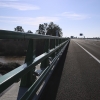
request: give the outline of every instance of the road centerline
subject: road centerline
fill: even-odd
[[[74,42],[79,46],[86,52],[99,63],[100,63],[100,60],[96,57],[83,47],[79,44],[80,43]]]

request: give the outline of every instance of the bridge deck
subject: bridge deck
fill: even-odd
[[[40,98],[40,100],[100,100],[100,63],[99,63],[82,49],[82,48],[75,43],[75,41],[78,42],[77,40],[71,40],[68,50],[64,65],[64,68],[61,64],[58,64],[58,67],[63,67],[63,68],[58,69],[58,71],[54,72],[50,80],[47,85],[46,90],[45,88],[44,92]],[[100,48],[94,48],[97,49],[97,53]],[[98,55],[100,58],[100,53]],[[61,61],[60,63],[62,63]]]

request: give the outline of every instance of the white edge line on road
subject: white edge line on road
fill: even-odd
[[[99,63],[100,63],[100,60],[97,58],[92,54],[80,45],[79,43],[75,42],[77,44],[85,51],[91,56]]]

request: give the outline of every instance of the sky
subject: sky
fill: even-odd
[[[38,28],[39,24],[48,23],[53,22],[58,25],[62,28],[63,36],[64,37],[68,37],[72,36],[79,37],[79,34],[82,33],[86,37],[100,37],[100,0],[0,0],[0,29],[14,31],[14,28],[17,26],[22,26],[25,32],[26,32],[29,30],[31,30],[34,34]]]

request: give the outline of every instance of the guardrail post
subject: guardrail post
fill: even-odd
[[[58,40],[56,38],[55,40],[55,48],[56,48],[58,44]],[[58,51],[57,53],[57,50],[55,54],[57,55]]]
[[[53,39],[53,48],[56,48],[56,39]],[[56,55],[56,51],[53,55],[54,58]]]
[[[59,47],[61,44],[61,39],[59,39]],[[59,53],[60,51],[62,47],[60,47],[59,49]]]
[[[32,73],[35,71],[35,67],[34,66],[33,70],[32,70],[22,77],[20,86],[24,87],[28,87],[32,85],[31,84],[36,80],[36,76]],[[25,63],[33,61],[34,58],[35,60],[35,40],[31,39],[30,38],[28,48],[25,60]]]
[[[59,46],[59,39],[56,39],[56,46]],[[58,54],[58,50],[57,49],[56,54]]]
[[[58,46],[60,46],[60,39],[58,39]],[[59,54],[60,49],[59,47],[58,52]]]
[[[50,45],[50,39],[45,39],[44,52],[45,52],[49,53]],[[42,69],[46,68],[49,64],[49,58],[46,58],[45,60],[41,62],[41,64],[40,68]]]
[[[51,39],[50,43],[50,47],[52,48],[49,49],[55,49],[56,45],[56,39]],[[56,53],[55,51],[51,56],[52,59],[55,57]]]

